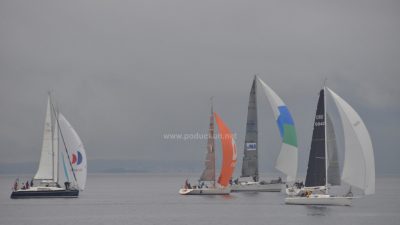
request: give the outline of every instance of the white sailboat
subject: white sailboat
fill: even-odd
[[[48,97],[41,155],[38,169],[31,182],[31,185],[20,187],[16,184],[10,198],[55,198],[59,197],[64,198],[71,198],[78,197],[80,190],[84,190],[86,181],[87,171],[87,164],[86,153],[82,143],[77,133],[61,113],[56,112],[49,93]],[[60,173],[59,169],[61,162],[64,172],[64,178]],[[63,145],[61,149],[66,151],[60,151],[59,142],[60,137]],[[62,185],[62,180],[65,183]]]
[[[283,182],[281,178],[268,181],[259,181],[258,160],[258,129],[257,106],[257,83],[259,83],[269,101],[271,107],[278,126],[282,142],[280,154],[276,160],[276,164],[275,166],[278,170],[287,175],[286,182],[294,182],[297,175],[297,163],[298,159],[297,138],[293,119],[286,105],[278,95],[265,83],[259,77],[255,76],[253,82],[249,98],[244,153],[241,178],[237,179],[231,187],[233,192],[246,191],[271,192],[280,192],[282,189]]]
[[[318,205],[351,205],[352,196],[345,195],[341,196],[330,195],[328,184],[335,185],[341,184],[337,177],[338,172],[337,156],[335,151],[329,152],[330,148],[335,149],[335,143],[332,147],[332,138],[333,126],[329,127],[331,122],[326,112],[326,89],[332,97],[339,112],[344,134],[345,150],[344,165],[341,176],[341,180],[352,187],[360,188],[366,196],[375,193],[375,168],[373,148],[370,136],[364,123],[356,111],[344,100],[329,88],[324,87],[320,92],[314,126],[313,136],[305,185],[300,191],[301,196],[295,196],[285,198],[285,204]]]
[[[235,168],[237,155],[236,150],[236,146],[233,134],[227,126],[217,114],[213,111],[213,107],[211,107],[210,125],[208,134],[207,153],[205,164],[205,168],[199,180],[199,185],[193,187],[186,179],[184,186],[179,190],[179,194],[184,195],[228,195],[231,191],[229,185]],[[214,116],[219,129],[219,136],[221,137],[222,149],[222,167],[218,181],[216,181],[215,174],[215,151],[214,128]]]

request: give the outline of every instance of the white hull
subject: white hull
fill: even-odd
[[[309,191],[315,194],[321,194],[325,193],[326,189],[326,187],[325,186],[307,187],[303,187],[299,188],[295,186],[291,186],[286,188],[286,194],[289,196],[300,196],[300,195],[305,193],[305,192]]]
[[[184,195],[229,195],[231,191],[231,189],[229,188],[200,188],[192,189],[186,188],[182,188],[179,190],[179,194]]]
[[[235,184],[231,185],[231,191],[234,192],[247,192],[245,191],[254,192],[280,192],[282,188],[283,183],[269,183],[263,184],[256,182],[245,182],[247,183],[243,183]]]
[[[313,194],[307,197],[289,197],[285,198],[285,204],[296,205],[329,205],[346,206],[350,206],[352,202],[351,201],[352,198],[350,197],[328,196],[330,195],[315,195]]]
[[[289,196],[298,196],[301,192],[302,189],[301,189],[294,187],[288,187],[290,188],[286,188],[286,194]]]

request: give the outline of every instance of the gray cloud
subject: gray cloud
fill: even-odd
[[[327,76],[329,86],[352,104],[365,121],[373,139],[378,170],[400,172],[396,161],[400,156],[397,145],[399,121],[400,47],[400,5],[398,1],[308,1],[106,1],[0,1],[0,152],[0,163],[37,161],[39,157],[47,91],[53,89],[62,111],[81,136],[91,159],[182,160],[204,159],[205,140],[181,142],[162,140],[162,134],[172,132],[207,132],[210,96],[215,96],[215,108],[238,135],[238,147],[242,147],[248,97],[252,76],[256,73],[280,94],[293,112],[298,130],[301,151],[300,162],[305,168],[318,90]],[[279,137],[266,99],[259,98],[266,103],[260,108],[262,141],[261,146],[273,155],[279,147]],[[269,162],[272,158],[265,153],[261,159]]]

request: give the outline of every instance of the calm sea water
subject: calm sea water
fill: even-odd
[[[146,224],[178,225],[182,224],[187,225],[216,224],[221,225],[244,224],[255,225],[260,224],[283,225],[292,224],[303,225],[322,224],[381,225],[400,224],[400,178],[377,178],[377,187],[376,194],[355,200],[352,207],[336,206],[321,207],[299,206],[284,205],[284,195],[280,193],[235,193],[228,197],[218,196],[180,196],[177,191],[187,177],[181,175],[165,174],[149,174],[89,174],[87,188],[78,199],[31,199],[11,200],[9,196],[11,192],[11,185],[16,177],[10,176],[0,176],[0,225],[11,225],[58,225],[78,224],[93,225],[104,224],[108,225],[131,224],[148,225]]]

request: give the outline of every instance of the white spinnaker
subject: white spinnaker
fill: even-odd
[[[84,190],[86,182],[87,174],[87,162],[86,153],[83,145],[81,140],[75,130],[62,114],[60,112],[59,117],[60,128],[67,148],[69,153],[70,161],[71,159],[72,168],[75,174],[77,180],[78,186],[80,190]],[[66,165],[69,167],[71,165]],[[73,176],[72,174],[69,175]]]
[[[340,115],[344,132],[345,148],[345,156],[344,165],[342,173],[342,180],[350,185],[357,187],[363,190],[365,195],[373,194],[375,191],[375,168],[373,148],[369,133],[364,123],[356,111],[344,100],[334,92],[328,88],[327,88],[333,98],[336,105],[339,110]]]
[[[294,182],[297,176],[298,160],[298,150],[297,146],[295,146],[282,142],[281,150],[276,160],[275,164],[275,168],[287,175],[286,180],[289,182]],[[280,97],[264,82],[257,76],[257,79],[261,85],[269,101],[271,107],[274,113],[275,118],[277,121],[280,115],[279,107],[286,106]]]
[[[293,182],[296,180],[298,163],[298,148],[288,144],[282,143],[282,145],[280,153],[277,159],[276,158],[276,163],[275,167],[280,171],[286,174],[287,175],[286,180],[288,182]]]
[[[278,119],[280,113],[278,107],[280,106],[284,106],[285,104],[279,96],[264,82],[257,76],[257,79],[263,88],[264,91],[268,99],[272,109],[274,113],[275,119]]]
[[[41,154],[40,160],[39,167],[34,177],[34,179],[45,180],[52,180],[53,178],[53,163],[52,136],[52,127],[51,116],[50,101],[50,97],[48,97],[48,98],[45,121],[43,138]]]
[[[56,121],[52,124],[54,124],[53,133],[53,143],[52,141],[53,147],[53,180],[54,182],[58,182],[58,166],[59,162],[58,147],[58,124],[56,120],[56,117],[54,117],[54,121]]]

